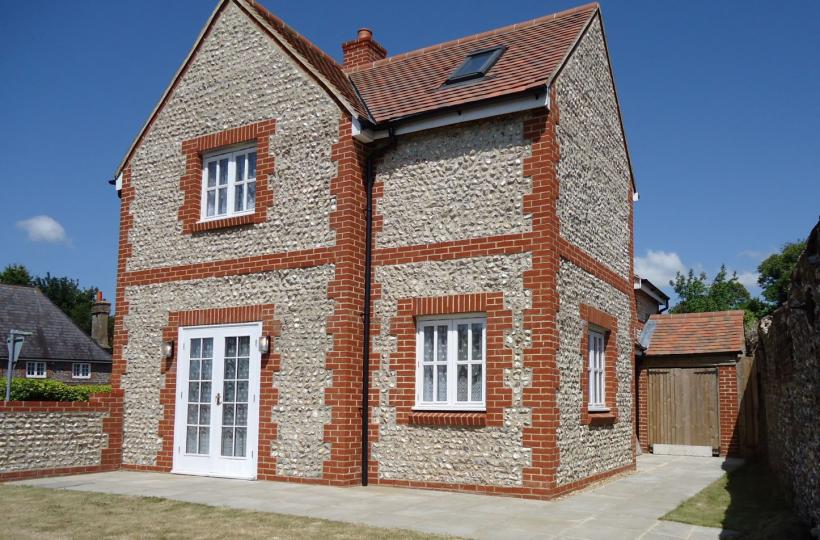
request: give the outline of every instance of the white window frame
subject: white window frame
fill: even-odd
[[[605,412],[609,410],[606,405],[606,372],[605,365],[606,332],[596,327],[591,327],[588,331],[588,410],[592,412]]]
[[[26,364],[26,378],[47,378],[47,369],[46,362],[42,361],[27,361]]]
[[[487,351],[486,345],[487,319],[485,314],[459,314],[457,315],[419,317],[417,321],[416,336],[417,353],[416,386],[416,397],[414,410],[486,411]],[[424,327],[447,326],[448,330],[446,363],[447,367],[447,400],[441,401],[435,399],[437,395],[435,383],[437,376],[434,368],[434,382],[433,401],[427,401],[423,400],[424,380]],[[482,388],[480,401],[457,401],[457,364],[478,364],[482,365]],[[458,324],[467,324],[471,326],[474,322],[483,324],[482,339],[482,358],[477,361],[470,358],[472,354],[472,331],[468,330],[468,362],[458,360]],[[468,381],[471,381],[471,373],[468,369]],[[440,365],[444,364],[434,360],[434,365]],[[468,387],[468,398],[473,397]]]
[[[200,207],[201,209],[200,222],[206,222],[220,220],[238,216],[254,214],[255,210],[255,202],[256,196],[254,196],[254,208],[247,209],[247,196],[244,209],[240,211],[234,210],[235,204],[235,191],[237,186],[244,185],[243,194],[247,194],[247,184],[257,182],[256,171],[252,179],[248,175],[248,166],[245,167],[245,178],[238,180],[236,176],[237,171],[236,160],[237,156],[253,152],[257,154],[256,161],[258,170],[258,153],[256,144],[245,145],[225,148],[204,154],[202,158],[201,199]],[[210,163],[218,163],[224,159],[228,160],[226,213],[218,215],[218,188],[219,169],[217,169],[217,182],[214,188],[208,188],[208,172]],[[207,198],[210,190],[215,190],[214,215],[208,217]]]
[[[91,363],[72,363],[72,379],[91,379]]]

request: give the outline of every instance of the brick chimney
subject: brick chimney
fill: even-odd
[[[343,43],[342,46],[344,57],[343,68],[347,70],[385,58],[387,54],[386,49],[373,39],[372,31],[366,28],[358,29],[358,34],[357,39]]]
[[[103,298],[102,292],[98,291],[94,302],[91,308],[92,326],[91,337],[102,347],[106,349],[111,349],[108,337],[108,328],[110,308],[111,304]]]

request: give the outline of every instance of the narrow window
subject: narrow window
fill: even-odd
[[[605,403],[605,380],[604,376],[605,348],[605,334],[596,330],[590,330],[588,338],[589,374],[589,398],[588,402],[590,411],[603,411],[607,410]]]
[[[72,363],[72,377],[78,379],[89,379],[91,375],[91,363]]]
[[[250,213],[255,210],[257,152],[255,147],[245,147],[237,150],[212,153],[203,157],[202,202],[202,213],[201,217],[203,221],[219,219]]]
[[[461,316],[448,318],[420,319],[417,326],[417,353],[416,408],[430,410],[485,410],[486,376],[486,318],[482,316],[470,317]]]
[[[468,55],[459,67],[450,75],[445,84],[450,84],[467,80],[484,77],[504,52],[505,47],[494,47],[494,48],[477,51]]]
[[[26,378],[46,378],[46,362],[26,362]]]

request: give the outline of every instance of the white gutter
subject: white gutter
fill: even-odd
[[[400,135],[502,115],[538,108],[550,108],[549,87],[544,87],[541,93],[537,95],[529,94],[511,99],[472,107],[468,105],[461,109],[424,117],[395,124],[395,135]],[[363,128],[358,119],[354,118],[352,127],[353,137],[362,142],[368,143],[389,137],[388,130]]]

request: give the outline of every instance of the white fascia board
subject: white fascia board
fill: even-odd
[[[540,94],[536,96],[531,94],[489,104],[470,107],[468,105],[461,109],[408,121],[397,124],[395,128],[395,135],[401,135],[497,116],[533,109],[550,107],[549,88],[545,86]],[[354,137],[361,142],[368,143],[388,137],[389,133],[387,129],[377,130],[363,128],[358,120],[354,119],[352,129]]]
[[[115,183],[115,188],[118,193],[122,190],[123,174],[124,173],[120,172],[117,177]]]

